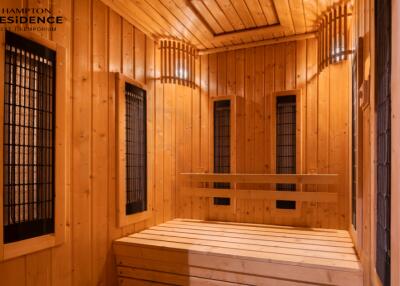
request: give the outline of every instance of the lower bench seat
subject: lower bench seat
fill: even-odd
[[[135,234],[119,239],[114,242],[119,285],[257,285],[349,285],[353,286],[362,285],[362,269],[348,232],[341,230],[315,229],[265,225],[230,223],[175,219],[175,220],[156,226]]]

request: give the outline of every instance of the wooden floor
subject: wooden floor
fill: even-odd
[[[338,230],[299,228],[277,226],[216,222],[176,219],[168,222],[117,240],[114,243],[120,285],[283,285],[362,285],[362,270],[348,231]]]

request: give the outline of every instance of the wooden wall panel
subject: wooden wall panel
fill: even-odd
[[[160,66],[158,47],[152,40],[98,0],[39,1],[35,0],[24,1],[9,1],[7,7],[46,7],[52,9],[55,14],[65,16],[63,25],[58,25],[56,31],[43,31],[39,33],[42,37],[51,39],[64,46],[67,51],[67,75],[65,79],[67,92],[70,103],[67,108],[68,122],[66,131],[67,149],[67,157],[71,159],[66,166],[67,183],[66,198],[66,241],[60,246],[0,263],[1,285],[60,285],[64,286],[81,285],[116,285],[116,269],[111,247],[112,240],[175,217],[175,180],[176,176],[175,141],[176,119],[175,94],[181,91],[173,86],[164,88],[156,79]],[[146,220],[119,229],[116,218],[115,139],[115,72],[121,72],[146,84],[148,100],[147,116],[148,146],[148,179],[149,199],[155,211],[153,216]],[[173,95],[164,101],[164,92]],[[163,157],[165,164],[158,164]],[[191,94],[185,94],[189,99]],[[164,181],[164,176],[170,179]],[[164,153],[165,146],[168,151]]]
[[[300,159],[301,163],[299,173],[339,173],[341,177],[340,185],[332,187],[323,187],[309,186],[308,191],[330,191],[339,193],[341,204],[302,202],[299,213],[290,215],[285,212],[274,211],[275,201],[265,201],[261,202],[244,199],[237,200],[234,204],[234,217],[227,216],[223,210],[219,209],[220,216],[209,209],[211,199],[204,198],[193,204],[178,204],[182,210],[178,216],[207,219],[227,219],[237,221],[347,229],[348,225],[348,165],[349,160],[348,147],[348,113],[347,104],[349,88],[347,83],[348,71],[348,61],[335,65],[321,74],[317,74],[317,40],[311,39],[299,41],[202,56],[200,60],[200,74],[202,101],[209,100],[218,96],[233,96],[235,104],[235,150],[234,159],[236,171],[243,173],[274,173],[275,154],[271,151],[274,143],[271,118],[274,114],[273,97],[275,92],[297,89],[301,90],[301,104],[299,108],[301,115],[299,125],[301,129]],[[204,136],[207,132],[201,132],[200,158],[204,161],[208,154],[209,164],[201,163],[202,171],[212,172],[212,133],[208,130],[208,140]],[[186,116],[191,113],[193,123],[197,123],[197,112],[195,103],[191,109],[184,108],[177,110],[177,116]],[[177,146],[177,151],[184,149],[182,157],[177,156],[177,171],[191,169],[182,167],[179,162],[192,147],[182,144]],[[200,126],[203,131],[213,115],[201,110]],[[257,185],[239,187],[265,189],[271,186]],[[183,127],[187,133],[190,127]],[[206,211],[199,212],[198,208]],[[187,115],[178,115],[182,112]]]

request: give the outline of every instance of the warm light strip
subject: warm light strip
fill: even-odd
[[[192,46],[184,42],[171,39],[160,39],[161,59],[161,74],[160,78],[162,83],[173,83],[188,86],[194,88],[195,86],[195,59],[197,54],[197,50]]]
[[[321,71],[330,64],[340,62],[347,59],[348,56],[351,52],[348,36],[348,25],[351,15],[348,3],[341,4],[337,4],[332,7],[320,17],[318,29],[318,40],[319,44],[318,53],[318,63],[319,71]]]

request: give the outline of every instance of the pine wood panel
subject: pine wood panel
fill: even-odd
[[[298,145],[299,173],[336,173],[340,175],[339,185],[330,187],[312,185],[305,187],[307,191],[330,192],[337,193],[340,204],[324,202],[303,202],[299,205],[301,210],[297,215],[277,214],[271,211],[275,208],[275,201],[265,200],[261,202],[247,199],[238,199],[234,205],[236,217],[229,219],[241,222],[260,222],[321,227],[346,228],[348,219],[348,180],[347,175],[349,158],[348,152],[347,123],[348,108],[343,108],[343,101],[348,98],[348,85],[342,82],[347,80],[348,62],[336,65],[334,72],[328,70],[321,74],[317,74],[317,47],[316,38],[299,41],[226,52],[201,56],[200,65],[207,65],[205,68],[201,67],[201,81],[208,81],[202,93],[208,93],[210,98],[234,94],[235,102],[235,124],[236,142],[235,167],[237,173],[274,173],[275,154],[270,149],[275,144],[271,118],[274,114],[273,97],[275,92],[296,89],[301,91],[299,126],[301,130]],[[209,164],[202,164],[203,172],[213,172],[212,132],[208,131],[208,146],[202,146],[200,156],[204,160],[208,158]],[[272,189],[264,183],[248,184],[242,186],[239,182],[238,187],[254,189]],[[207,121],[211,120],[212,114],[205,113],[197,124],[205,127]],[[201,200],[196,201],[195,209],[207,210],[207,204],[213,204],[205,199],[200,207]],[[208,219],[212,214],[207,211],[202,212],[201,216],[196,211],[196,218]],[[207,141],[201,133],[201,139],[204,145]],[[190,214],[193,210],[185,210],[181,213]],[[178,189],[185,184],[181,180]],[[179,206],[193,208],[189,204]],[[184,169],[179,167],[177,171]],[[193,115],[197,112],[192,110]]]
[[[66,241],[60,246],[0,263],[0,273],[3,284],[8,285],[117,285],[116,270],[111,250],[111,242],[115,239],[153,225],[156,219],[152,218],[121,228],[117,227],[115,193],[116,182],[115,177],[115,76],[113,72],[123,72],[145,83],[147,87],[148,97],[148,184],[150,205],[154,206],[154,200],[158,197],[164,198],[169,195],[172,199],[163,201],[157,206],[161,215],[159,222],[175,217],[175,196],[171,190],[175,187],[171,176],[171,184],[165,186],[162,193],[153,194],[157,177],[155,155],[157,150],[164,150],[164,142],[157,147],[155,143],[156,133],[156,99],[163,100],[164,89],[157,89],[155,83],[156,74],[160,67],[158,50],[153,40],[134,27],[99,0],[69,1],[40,1],[31,0],[19,2],[11,1],[6,7],[47,7],[53,10],[55,14],[65,16],[63,24],[54,31],[39,33],[43,37],[53,40],[66,48],[67,56],[65,81],[68,101],[67,108],[66,145],[71,147],[66,150],[66,156],[71,158],[71,164],[64,167],[71,170],[71,177],[67,177],[66,204]],[[173,97],[170,101],[171,119],[164,134],[170,134],[171,145],[174,151],[175,102]],[[171,170],[161,169],[166,174],[175,173],[175,151],[171,152],[170,159]],[[162,118],[165,109],[158,111]]]

